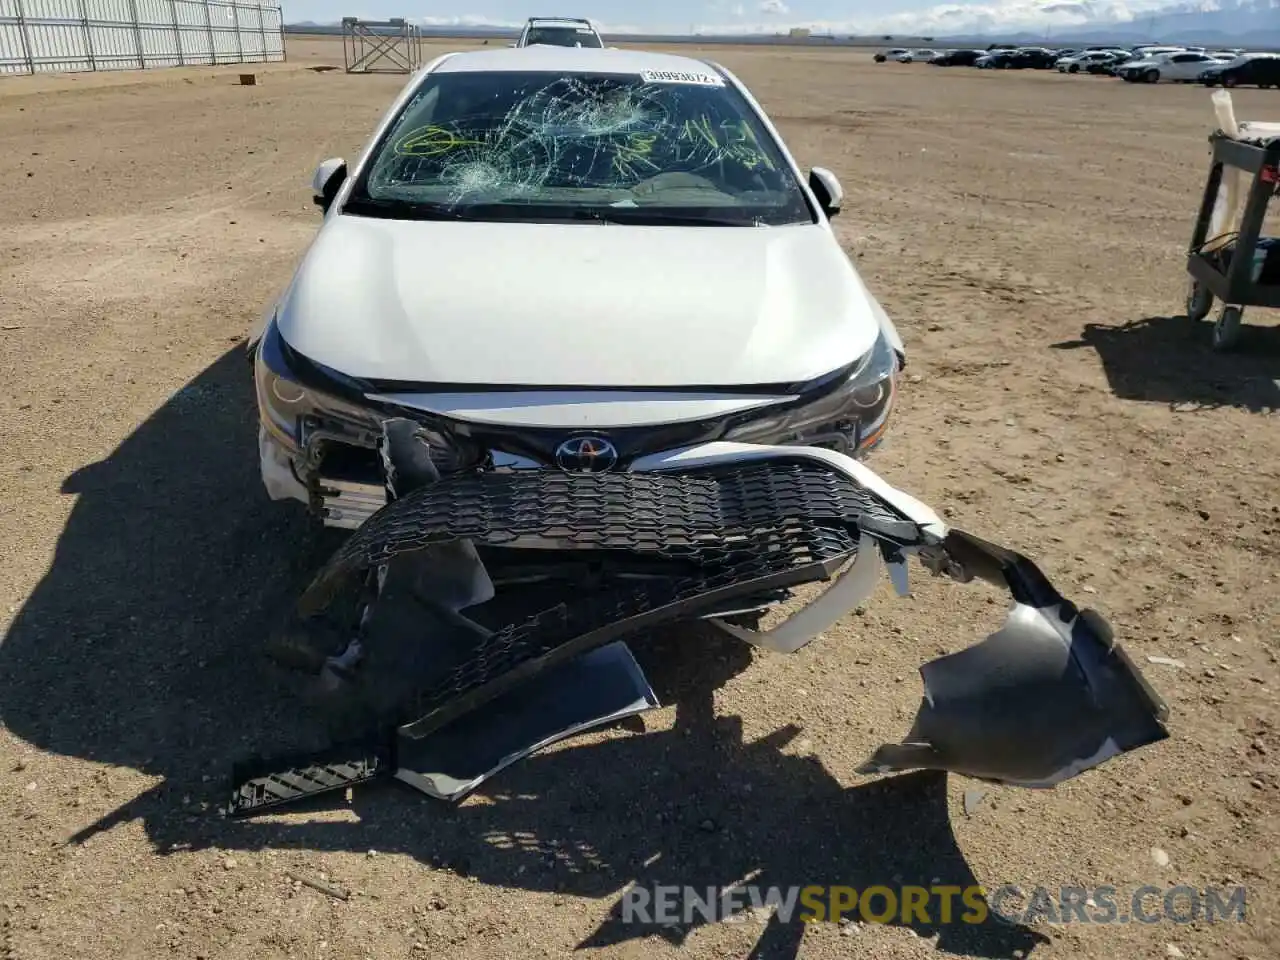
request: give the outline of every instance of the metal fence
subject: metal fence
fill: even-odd
[[[107,70],[280,61],[284,59],[283,24],[280,3],[249,0],[0,0],[0,75]]]

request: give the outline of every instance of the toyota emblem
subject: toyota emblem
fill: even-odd
[[[563,442],[555,449],[555,463],[562,471],[570,473],[602,473],[613,469],[618,461],[618,452],[612,443],[600,437],[588,436],[572,438]]]

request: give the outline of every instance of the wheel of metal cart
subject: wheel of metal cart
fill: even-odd
[[[1224,306],[1220,312],[1213,328],[1212,340],[1213,348],[1218,351],[1228,351],[1234,348],[1238,342],[1241,334],[1243,309],[1239,307],[1233,306]]]
[[[1213,295],[1206,287],[1197,281],[1191,280],[1186,300],[1186,314],[1190,321],[1197,323],[1205,319],[1209,314],[1213,305]]]

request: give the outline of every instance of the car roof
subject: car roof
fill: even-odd
[[[527,22],[527,26],[552,26],[578,28],[583,26],[594,28],[593,24],[588,20],[583,18],[550,17],[531,17]]]
[[[720,77],[720,71],[706,62],[683,56],[640,50],[546,46],[530,46],[462,52],[451,55],[437,65],[434,72],[444,73],[461,72],[522,72],[603,73],[638,74],[648,71],[666,71],[706,73],[711,72]]]

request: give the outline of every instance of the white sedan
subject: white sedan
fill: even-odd
[[[1043,788],[1167,736],[1164,706],[1117,647],[1104,619],[1065,600],[1026,556],[958,531],[860,462],[885,433],[904,355],[895,327],[842,249],[832,226],[843,192],[830,170],[801,169],[761,107],[733,74],[714,63],[646,51],[536,46],[445,55],[413,75],[356,161],[326,160],[311,182],[324,222],[253,340],[262,479],[273,498],[303,500],[327,525],[356,530],[302,596],[279,650],[338,685],[365,661],[388,685],[370,681],[378,718],[392,718],[416,748],[395,751],[408,779],[430,792],[481,778],[541,745],[656,702],[624,643],[670,624],[707,620],[738,639],[778,654],[797,651],[869,598],[883,570],[905,592],[908,558],[962,583],[977,579],[1005,589],[1011,602],[1004,626],[988,640],[923,665],[921,706],[905,742],[888,742],[857,770],[869,775],[924,768]],[[466,771],[441,770],[432,732],[466,716]],[[794,587],[836,579],[781,623],[762,630],[757,617]],[[399,596],[416,604],[412,632],[378,631],[372,609]],[[420,665],[434,677],[390,675],[397,663]]]
[[[1116,51],[1103,51],[1089,51],[1062,58],[1056,61],[1054,65],[1058,72],[1067,73],[1077,73],[1087,69],[1090,64],[1106,62],[1114,58]]]
[[[1187,51],[1176,53],[1166,53],[1126,63],[1117,70],[1117,74],[1127,81],[1151,83],[1164,82],[1195,82],[1205,69],[1223,62],[1209,54]]]

